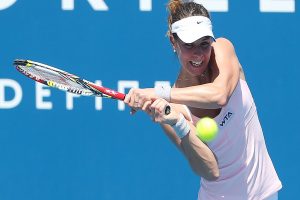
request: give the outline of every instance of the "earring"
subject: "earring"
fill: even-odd
[[[173,49],[173,52],[176,53],[176,49]]]

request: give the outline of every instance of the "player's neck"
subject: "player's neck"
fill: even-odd
[[[197,76],[193,76],[189,74],[182,69],[181,70],[176,81],[176,86],[179,87],[187,87],[192,86],[205,84],[210,82],[210,78],[208,70],[205,70],[202,75]]]

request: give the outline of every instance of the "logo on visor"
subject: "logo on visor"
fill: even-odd
[[[197,24],[201,24],[203,22],[201,21],[197,21]]]

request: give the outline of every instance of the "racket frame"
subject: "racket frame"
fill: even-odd
[[[13,62],[17,70],[24,75],[33,80],[51,87],[53,87],[69,92],[80,95],[89,96],[94,96],[107,98],[111,98],[120,100],[124,100],[126,95],[124,94],[108,88],[97,85],[96,84],[81,78],[75,75],[48,65],[33,61],[29,60],[25,60],[17,59]],[[31,68],[29,67],[41,68],[46,70],[52,72],[58,73],[63,78],[78,84],[87,90],[85,90],[79,89],[52,81],[46,80],[39,76],[31,73],[25,69],[22,68],[26,67]]]
[[[96,84],[81,78],[75,75],[48,65],[30,60],[16,59],[15,61],[14,59],[14,64],[17,70],[24,75],[31,79],[35,81],[51,87],[55,87],[55,88],[69,92],[80,95],[89,96],[94,96],[107,98],[111,98],[120,100],[124,100],[126,95],[117,91],[102,86],[96,85]],[[64,78],[80,85],[88,91],[82,91],[84,90],[80,89],[69,87],[63,84],[57,83],[53,81],[46,80],[40,77],[29,72],[21,67],[20,66],[26,67],[31,68],[29,67],[34,67],[46,69],[46,70],[55,72],[57,73]],[[165,109],[165,113],[166,115],[170,114],[172,108],[168,105]]]

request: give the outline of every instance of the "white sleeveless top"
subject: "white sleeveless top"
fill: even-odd
[[[217,157],[220,173],[220,177],[215,181],[208,181],[201,177],[200,189],[198,196],[198,200],[261,200],[271,195],[281,189],[282,185],[278,177],[271,160],[268,154],[261,127],[258,117],[255,104],[247,84],[244,80],[240,80],[237,85],[227,105],[223,107],[219,115],[215,119],[219,127],[219,132],[216,138],[211,142],[207,144]],[[194,125],[199,119],[188,110],[191,116]]]

